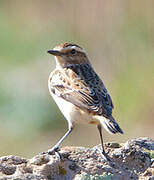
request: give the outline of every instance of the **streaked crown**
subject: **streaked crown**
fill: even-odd
[[[79,46],[75,44],[69,43],[65,43],[61,44],[57,46],[52,50],[50,50],[47,52],[55,56],[56,58],[56,62],[58,66],[66,67],[67,66],[70,64],[76,64],[89,63],[89,62],[88,58],[84,49]]]

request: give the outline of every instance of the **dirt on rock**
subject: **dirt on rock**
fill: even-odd
[[[100,145],[93,147],[95,148],[73,147],[65,147],[60,150],[61,158],[56,154],[52,155],[46,154],[48,153],[37,155],[31,159],[27,159],[11,155],[9,156],[5,156],[0,158],[0,180],[112,180],[116,180],[143,179],[150,180],[154,179],[154,140],[147,138],[138,138],[127,141],[124,145],[116,143],[105,143],[105,149],[108,154],[110,161],[105,161],[102,157],[100,153]]]

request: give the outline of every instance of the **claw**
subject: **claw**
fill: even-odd
[[[60,151],[59,147],[53,147],[53,148],[48,150],[48,154],[51,155],[55,154],[55,152],[59,153],[57,152]]]
[[[101,151],[101,155],[106,162],[111,162],[110,158],[109,157],[106,153],[102,152]]]
[[[54,147],[51,149],[49,149],[47,153],[50,155],[52,155],[56,154],[56,155],[60,162],[62,159],[62,157],[60,153],[58,152],[60,151],[59,147]]]
[[[97,148],[97,149],[101,155],[103,159],[107,162],[111,162],[111,161],[107,153],[105,153],[105,151],[100,150],[102,149]]]

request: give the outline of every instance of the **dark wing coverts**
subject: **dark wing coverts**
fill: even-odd
[[[95,115],[102,115],[107,118],[109,118],[112,114],[113,104],[111,98],[106,89],[103,83],[98,76],[94,71],[90,64],[77,64],[75,65],[71,65],[63,70],[63,71],[56,70],[55,72],[50,79],[50,83],[49,87],[53,93],[72,103],[78,107],[91,113]]]

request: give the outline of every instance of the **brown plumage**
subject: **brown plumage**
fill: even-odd
[[[82,64],[78,65],[73,65],[60,71],[60,70],[55,72],[56,76],[57,76],[56,81],[55,83],[53,79],[50,79],[51,87],[51,89],[56,89],[55,94],[56,94],[57,90],[59,95],[60,93],[60,97],[61,97],[77,106],[78,107],[86,111],[88,111],[94,115],[102,115],[108,118],[112,115],[112,111],[113,105],[111,98],[106,89],[103,83],[96,73],[94,71],[90,64]],[[61,84],[56,84],[57,80]]]
[[[87,122],[92,124],[97,123],[99,127],[99,131],[101,130],[99,125],[103,125],[108,132],[113,133],[123,133],[119,126],[116,122],[112,116],[113,103],[109,94],[102,81],[93,69],[85,52],[81,47],[75,44],[66,43],[56,46],[53,50],[47,51],[51,54],[55,55],[56,59],[56,63],[57,65],[55,70],[51,74],[48,82],[49,90],[54,99],[67,120],[68,120],[70,130],[78,120],[77,121],[78,116],[82,122],[85,118]]]

